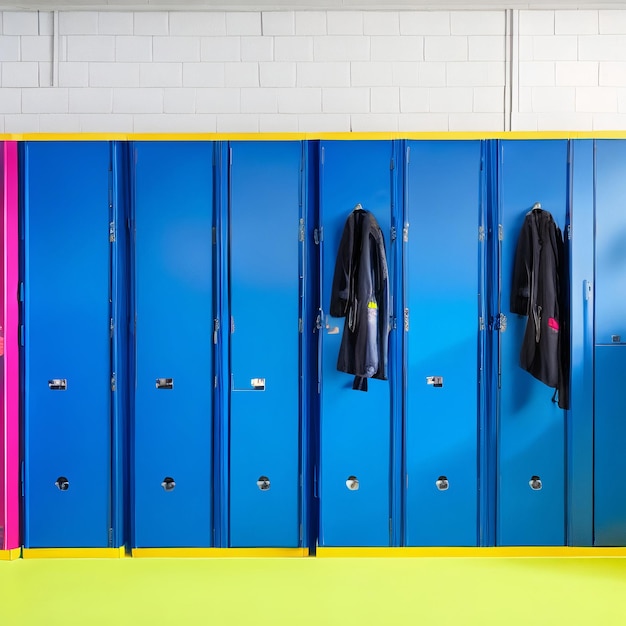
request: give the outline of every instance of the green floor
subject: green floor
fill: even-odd
[[[626,558],[465,558],[283,559],[126,559],[118,560],[22,560],[0,563],[0,622],[1,626],[26,625],[173,625],[197,624],[226,625],[394,625],[451,624],[598,625],[626,625]]]

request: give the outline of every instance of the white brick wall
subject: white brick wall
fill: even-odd
[[[58,50],[54,50],[53,17],[51,11],[0,11],[0,133],[53,132],[320,132],[503,130],[509,113],[512,130],[626,130],[626,10],[517,10],[513,40],[507,40],[504,11],[217,11],[59,11]],[[506,88],[513,94],[510,112],[505,110]],[[512,66],[507,68],[506,49],[513,49]]]

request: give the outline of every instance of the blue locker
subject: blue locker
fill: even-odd
[[[409,227],[405,253],[405,284],[408,312],[406,378],[405,495],[405,545],[478,545],[478,461],[480,346],[483,336],[479,321],[482,317],[482,279],[484,244],[479,230],[483,223],[481,199],[481,142],[427,142],[408,142],[407,194],[405,210]]]
[[[230,423],[230,545],[234,547],[298,547],[301,541],[300,510],[300,332],[301,313],[300,306],[302,259],[300,196],[302,149],[301,142],[235,142],[230,144],[231,153],[230,248],[230,348],[231,370]]]
[[[113,194],[110,183],[111,147],[109,143],[75,142],[27,142],[22,148],[22,217],[24,302],[23,307],[23,388],[22,393],[24,428],[24,544],[27,548],[46,547],[107,547],[112,537],[112,460],[112,400],[111,325],[112,313],[110,228],[115,219],[109,208]]]
[[[537,380],[519,366],[519,356],[527,317],[510,314],[509,308],[511,283],[516,245],[525,215],[539,201],[544,210],[550,211],[560,228],[564,230],[568,196],[568,145],[566,141],[505,141],[500,144],[500,219],[502,239],[500,243],[500,312],[506,316],[506,329],[497,331],[500,342],[498,436],[497,544],[502,545],[564,545],[566,540],[565,467],[566,413],[551,401],[554,390]]]
[[[212,545],[213,420],[212,413],[214,382],[213,349],[214,311],[213,244],[213,144],[208,142],[138,142],[133,145],[133,220],[134,344],[135,378],[133,436],[133,546],[138,547],[207,547]]]
[[[319,339],[321,343],[320,380],[320,457],[319,480],[320,516],[319,544],[323,546],[390,546],[392,530],[391,453],[392,445],[392,400],[389,381],[370,380],[368,393],[352,390],[353,376],[336,370],[337,360],[345,319],[329,317],[331,289],[338,247],[346,219],[358,203],[374,214],[384,234],[388,261],[393,257],[390,237],[392,222],[393,154],[394,144],[389,141],[337,142],[325,141],[320,143],[320,217],[321,299]],[[389,372],[394,372],[390,359]]]

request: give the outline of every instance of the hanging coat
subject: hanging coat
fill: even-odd
[[[558,400],[560,408],[569,408],[569,311],[566,280],[567,274],[562,235],[551,214],[541,209],[534,209],[526,215],[519,237],[515,257],[510,307],[511,312],[528,317],[520,355],[520,365],[533,376],[558,392]]]
[[[336,317],[345,317],[344,327],[337,365],[338,370],[355,375],[354,389],[367,391],[367,378],[387,379],[389,318],[389,290],[388,271],[383,234],[374,216],[370,212],[357,208],[349,216],[345,224],[337,256],[331,294],[330,315]]]

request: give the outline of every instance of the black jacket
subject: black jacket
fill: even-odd
[[[511,311],[528,317],[520,355],[520,366],[549,387],[557,388],[559,406],[565,409],[569,408],[569,310],[567,294],[567,266],[561,232],[550,213],[540,209],[533,209],[526,216],[519,236],[515,258],[510,307]]]
[[[367,378],[387,379],[389,316],[389,290],[388,271],[383,233],[371,212],[356,208],[349,216],[345,224],[337,256],[331,295],[330,314],[335,317],[345,317],[344,329],[336,369],[356,376],[353,388],[367,391]]]

